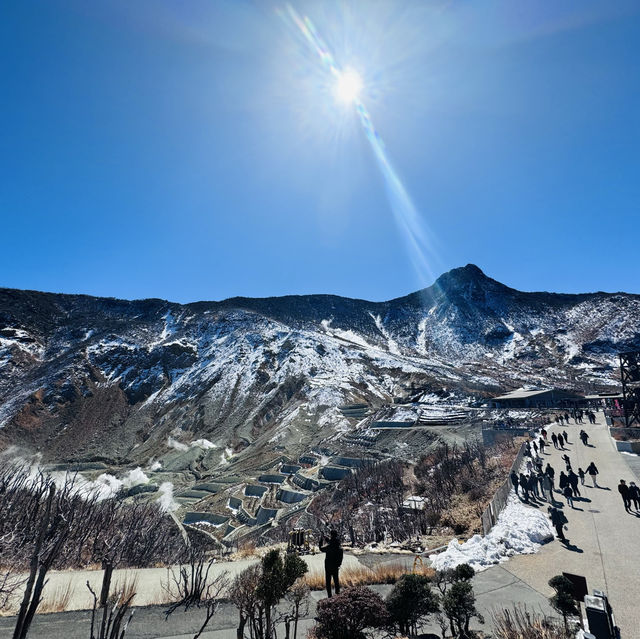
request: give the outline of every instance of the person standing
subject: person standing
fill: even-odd
[[[568,472],[571,470],[571,461],[568,455],[565,453],[561,458],[565,461],[567,473]]]
[[[558,438],[554,431],[551,437],[554,448],[558,449]]]
[[[320,544],[320,551],[325,553],[325,572],[327,596],[330,598],[332,597],[332,588],[331,584],[332,580],[334,585],[336,594],[340,594],[339,571],[343,558],[343,550],[340,543],[337,531],[331,530],[329,542],[325,545]],[[324,535],[321,541],[324,542]]]
[[[546,444],[544,440],[545,439],[541,437],[539,440],[539,447],[541,455],[544,455],[544,451]]]
[[[547,499],[545,488],[544,480],[545,476],[541,471],[538,471],[535,478],[538,484],[539,490],[539,492],[543,499]]]
[[[563,530],[564,525],[568,523],[567,519],[563,512],[553,506],[549,506],[548,509],[552,524],[555,528],[558,539],[562,541],[566,540]]]
[[[568,439],[568,435],[566,431],[566,430],[561,434],[563,434],[564,442],[568,444],[569,443]]]
[[[562,434],[558,434],[557,439],[560,449],[564,450],[564,438]]]
[[[515,492],[517,496],[518,494],[519,478],[515,471],[512,471],[510,475],[511,482]]]
[[[586,471],[590,476],[591,478],[593,483],[593,487],[597,487],[596,477],[599,472],[593,461],[589,464],[589,465]]]
[[[631,500],[629,494],[629,486],[627,486],[625,480],[621,479],[618,487],[618,491],[622,498],[626,512],[630,512]]]

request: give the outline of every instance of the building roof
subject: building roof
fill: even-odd
[[[518,389],[510,392],[493,398],[491,401],[514,400],[522,400],[536,397],[550,393],[554,393],[560,397],[569,398],[583,399],[583,396],[577,393],[561,390],[559,389],[547,388],[545,389],[534,389],[536,390]]]
[[[530,390],[519,389],[510,392],[500,396],[494,397],[493,400],[518,399],[524,399],[551,392],[553,392],[553,389],[546,389]]]
[[[623,393],[611,393],[609,394],[599,394],[585,395],[585,399],[589,400],[596,399],[623,399]]]

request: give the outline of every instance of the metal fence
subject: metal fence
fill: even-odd
[[[482,522],[483,534],[487,535],[498,519],[499,515],[507,504],[508,498],[512,488],[511,479],[508,477],[497,490],[491,501],[483,513],[481,518]],[[510,469],[509,474],[514,470],[518,475],[524,458],[524,453],[527,443],[523,443]]]

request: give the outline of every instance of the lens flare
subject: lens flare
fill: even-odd
[[[289,17],[303,35],[307,43],[318,56],[325,69],[332,77],[334,84],[334,96],[341,102],[354,105],[381,172],[384,176],[387,193],[395,221],[404,239],[411,261],[418,276],[423,281],[430,281],[434,278],[426,255],[430,252],[429,235],[419,214],[387,154],[384,143],[373,125],[372,119],[360,96],[364,85],[361,76],[351,68],[341,69],[335,60],[328,46],[320,36],[309,18],[300,16],[289,4],[287,10]]]
[[[363,87],[363,82],[361,76],[353,69],[348,68],[338,74],[334,89],[334,95],[337,100],[342,103],[349,104],[357,102],[361,91]]]

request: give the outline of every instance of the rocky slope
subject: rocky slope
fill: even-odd
[[[547,384],[591,390],[615,384],[616,352],[640,348],[640,296],[622,293],[569,295],[519,292],[487,277],[477,266],[469,265],[443,274],[433,286],[408,296],[380,303],[322,295],[253,299],[242,298],[182,305],[154,299],[133,301],[0,289],[0,446],[18,445],[40,451],[46,459],[98,459],[120,463],[141,463],[169,448],[204,438],[221,465],[239,456],[254,463],[283,452],[296,454],[354,426],[337,408],[342,404],[360,402],[378,407],[419,392],[432,397],[484,395],[526,384]]]

